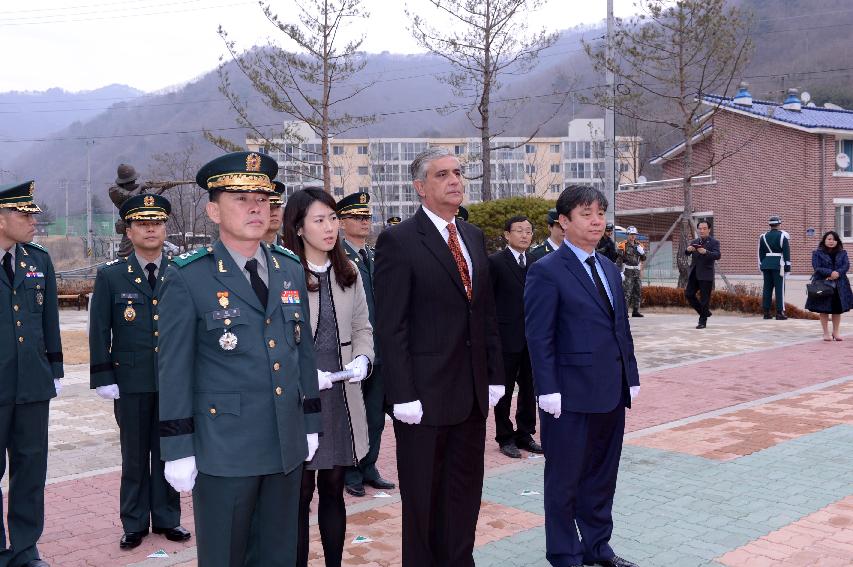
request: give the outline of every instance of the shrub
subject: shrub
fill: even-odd
[[[761,297],[752,293],[748,290],[740,292],[716,291],[712,291],[710,306],[711,310],[723,310],[741,313],[758,315],[763,314],[762,301]],[[690,307],[686,300],[683,289],[660,286],[643,286],[642,291],[642,304],[646,307]],[[786,302],[785,313],[791,319],[818,319],[817,315],[801,309]]]

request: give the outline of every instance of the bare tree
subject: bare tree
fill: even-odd
[[[613,108],[617,114],[645,122],[660,124],[676,130],[684,147],[682,158],[684,211],[680,216],[680,236],[678,250],[679,287],[686,285],[688,264],[684,252],[692,231],[692,178],[698,174],[693,162],[693,148],[697,135],[720,108],[703,105],[702,96],[713,93],[724,95],[732,90],[732,86],[745,67],[752,49],[752,43],[749,37],[750,18],[737,7],[727,5],[726,0],[639,0],[640,14],[628,20],[617,20],[612,39],[612,56],[608,57],[605,45],[583,44],[596,70],[613,72],[622,87],[612,92],[605,89],[595,90],[592,100],[601,106]],[[724,157],[718,155],[717,164]]]
[[[452,88],[455,95],[467,99],[466,117],[479,132],[482,145],[481,156],[482,166],[482,200],[491,200],[491,151],[507,146],[492,147],[491,140],[503,132],[493,132],[492,116],[493,106],[492,96],[501,88],[500,77],[505,74],[517,75],[527,73],[535,67],[540,52],[553,44],[558,37],[557,33],[546,33],[545,29],[526,34],[525,14],[542,6],[546,0],[424,0],[452,23],[448,26],[436,26],[435,19],[413,14],[407,7],[406,12],[411,21],[411,30],[416,41],[424,48],[450,62],[456,70],[443,78]],[[536,135],[540,127],[550,118],[534,127],[530,138]],[[515,109],[520,108],[520,101],[516,101]],[[507,108],[508,114],[512,114],[513,108]],[[555,108],[552,118],[560,108]]]
[[[283,34],[285,39],[296,50],[290,51],[269,43],[266,47],[239,54],[235,43],[221,25],[218,32],[237,66],[267,107],[306,124],[321,141],[322,182],[326,191],[331,192],[329,140],[359,126],[373,122],[374,116],[357,116],[337,111],[338,105],[356,96],[373,84],[349,84],[367,62],[359,50],[363,37],[341,44],[338,35],[351,20],[367,18],[369,14],[361,8],[362,0],[302,0],[295,3],[298,9],[298,24],[282,21],[267,2],[259,2],[265,16]],[[234,88],[227,65],[223,63],[219,68],[220,91],[227,98],[237,115],[237,122],[248,129],[253,136],[265,140],[275,148],[275,139],[304,142],[293,128],[286,126],[280,131],[271,133],[252,120],[246,100]],[[215,143],[222,141],[207,132],[207,138]]]
[[[204,234],[209,240],[216,226],[205,214],[205,205],[207,201],[207,191],[196,185],[183,183],[171,187],[167,195],[172,209],[166,231],[171,235],[169,239],[183,251],[188,250],[198,243],[198,238]],[[153,154],[149,168],[153,177],[169,181],[193,179],[200,166],[195,146],[191,144],[176,152]]]

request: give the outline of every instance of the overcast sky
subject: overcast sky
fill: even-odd
[[[3,62],[0,77],[0,92],[12,90],[43,90],[56,86],[71,91],[89,90],[114,83],[126,84],[147,92],[186,82],[216,67],[220,57],[227,53],[216,31],[221,23],[242,49],[282,36],[264,17],[256,1],[245,0],[82,0],[73,3],[66,0],[4,0],[0,5],[0,50]],[[371,14],[370,20],[353,22],[346,30],[354,35],[366,33],[363,50],[370,52],[416,53],[422,51],[411,38],[403,2],[396,0],[365,0],[364,5]],[[554,30],[602,21],[606,15],[606,0],[550,0],[545,6],[530,16],[529,28],[545,27]],[[272,0],[273,7],[284,20],[295,21],[294,2],[285,0]],[[629,16],[634,0],[614,0],[616,16]],[[426,0],[407,0],[411,10],[427,14]]]

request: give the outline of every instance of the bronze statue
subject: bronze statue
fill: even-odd
[[[150,181],[141,185],[137,184],[138,175],[134,167],[128,164],[120,164],[117,169],[117,177],[114,186],[109,187],[108,194],[116,209],[120,209],[123,203],[132,196],[148,192],[152,192],[159,195],[167,190],[179,185],[194,184],[194,181],[182,181],[166,182]],[[126,235],[127,226],[124,220],[118,219],[115,224],[116,233],[123,236],[119,248],[118,257],[128,257],[133,250],[132,244]]]

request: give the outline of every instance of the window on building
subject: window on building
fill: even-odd
[[[553,153],[560,153],[560,146],[559,142],[554,144],[550,144],[550,152]]]
[[[333,151],[333,155],[343,155],[344,151],[344,146],[340,145],[333,145],[332,149]]]
[[[536,168],[535,164],[526,164],[525,167],[525,173],[528,174],[535,174],[536,172]]]
[[[343,174],[343,167],[341,166],[334,166],[333,169],[333,175],[338,176],[344,175]]]
[[[368,166],[359,166],[358,169],[358,175],[368,175]]]
[[[843,172],[853,172],[853,140],[845,139],[837,140],[836,148],[837,150],[836,154],[839,155],[843,153],[847,156],[847,168],[842,168],[836,164],[836,171]]]
[[[853,239],[853,204],[846,204],[844,205],[836,206],[835,210],[836,212],[835,227],[842,239]]]
[[[525,187],[526,194],[531,195],[535,194],[535,189],[536,189],[535,185],[531,184],[527,184]]]
[[[560,193],[562,188],[560,184],[552,184],[548,187],[552,193]]]
[[[366,145],[359,145],[357,151],[358,155],[367,155],[368,153],[368,146]]]
[[[358,186],[358,191],[361,192],[368,192],[369,190],[369,188],[365,186],[360,186],[359,188]]]
[[[531,144],[526,144],[525,147],[525,153],[528,154],[534,154],[536,153],[536,149],[535,145]]]
[[[344,191],[343,187],[337,186],[335,187],[334,188],[334,194],[336,197],[340,197],[344,196]]]
[[[550,172],[553,173],[559,173],[561,169],[561,167],[559,163],[555,164],[551,164],[550,167]]]

